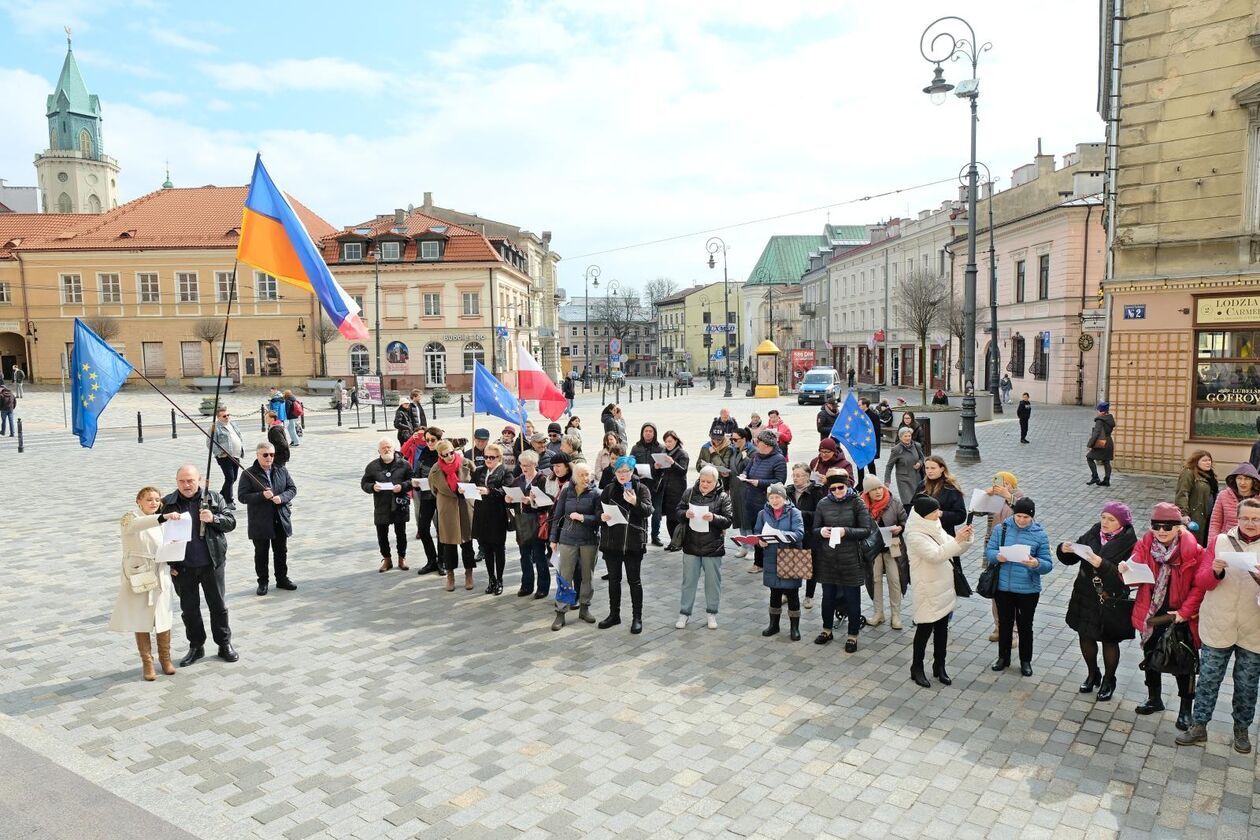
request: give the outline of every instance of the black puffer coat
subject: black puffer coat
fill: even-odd
[[[1095,573],[1099,577],[1103,591],[1110,595],[1124,596],[1129,591],[1117,568],[1119,563],[1128,560],[1138,542],[1132,525],[1126,526],[1103,547],[1101,540],[1101,523],[1095,523],[1090,529],[1078,538],[1077,542],[1089,546],[1103,561],[1097,570],[1073,553],[1063,553],[1061,544],[1056,550],[1059,561],[1065,565],[1079,565],[1066,614],[1066,623],[1084,639],[1107,642],[1119,642],[1134,638],[1134,631],[1130,622],[1125,635],[1107,637],[1103,632],[1102,607],[1098,593],[1093,584]]]
[[[373,495],[375,524],[389,524],[393,522],[408,522],[410,512],[409,501],[410,480],[412,476],[412,469],[405,459],[397,452],[390,463],[385,465],[379,457],[368,463],[361,481],[361,489],[365,492]],[[399,494],[391,491],[376,491],[373,486],[378,482],[387,483],[405,487]]]
[[[601,524],[599,517],[599,505],[600,493],[592,484],[587,486],[586,491],[579,495],[575,484],[566,482],[555,501],[551,515],[550,540],[553,544],[574,545],[597,545],[599,541],[598,531]],[[581,514],[581,521],[576,521],[570,517],[575,513]]]
[[[600,495],[600,504],[609,506],[616,505],[629,524],[612,526],[601,524],[600,551],[626,555],[642,554],[646,551],[648,524],[653,511],[651,492],[645,483],[634,476],[631,480],[632,489],[636,496],[636,504],[632,506],[624,498],[625,488],[614,480],[604,487]]]
[[[830,495],[819,502],[814,514],[814,580],[819,583],[847,586],[862,586],[866,579],[865,568],[858,545],[867,538],[874,527],[869,512],[859,496],[850,490],[843,499],[838,500]],[[829,545],[829,539],[820,532],[823,527],[842,527],[846,530],[840,544],[834,547]]]
[[[722,489],[720,482],[716,483],[713,492],[707,495],[702,493],[697,482],[685,491],[676,510],[678,518],[683,522],[681,550],[686,554],[699,557],[719,557],[725,555],[725,531],[731,527],[733,519],[732,506],[729,494]],[[713,515],[708,532],[698,532],[691,529],[687,523],[686,514],[691,504],[706,505]]]

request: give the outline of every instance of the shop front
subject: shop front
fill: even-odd
[[[1257,367],[1260,337],[1260,294],[1222,297],[1199,297],[1195,303],[1195,372],[1191,427],[1192,439],[1232,444],[1242,440],[1249,445],[1257,435],[1256,419],[1260,401],[1260,372]]]

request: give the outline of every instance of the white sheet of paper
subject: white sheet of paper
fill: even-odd
[[[881,527],[879,528],[885,547],[890,546],[894,537],[891,527]]]
[[[640,477],[647,478],[651,478],[651,466],[647,464],[636,464],[636,472]]]
[[[557,497],[560,489],[560,484],[558,480],[549,480],[545,482],[546,492],[551,499]]]
[[[394,487],[393,482],[376,482],[373,488],[377,491],[392,491]]]
[[[162,541],[163,545],[174,543],[185,543],[190,541],[192,537],[192,528],[193,518],[188,514],[183,514],[179,520],[167,520],[163,522],[162,535]]]
[[[824,474],[815,471],[810,474],[810,481],[820,485],[825,485],[826,477]]]
[[[419,481],[419,488],[423,491],[431,491],[431,483],[429,477],[422,477],[418,479]]]
[[[666,467],[671,465],[672,459],[667,455],[663,453],[654,453],[652,457],[655,464],[660,467]]]
[[[1126,564],[1127,569],[1122,575],[1122,579],[1125,583],[1130,585],[1143,583],[1154,584],[1155,580],[1154,576],[1150,568],[1144,563],[1130,562]]]
[[[977,489],[973,491],[970,503],[969,510],[974,513],[999,513],[1005,503],[1005,499],[999,495],[989,495],[984,489]]]
[[[531,493],[536,507],[552,506],[554,500],[543,491],[535,487]]]
[[[525,500],[525,495],[523,490],[517,486],[513,485],[505,488],[505,497],[509,502],[520,503]]]
[[[999,554],[1006,557],[1007,562],[1021,562],[1029,559],[1031,547],[1026,545],[1007,545],[999,547]]]
[[[829,539],[829,547],[835,547],[841,545],[842,535],[841,528],[837,527],[833,527],[831,531],[831,535]]]
[[[1078,543],[1071,543],[1070,546],[1071,552],[1084,560],[1089,560],[1092,555],[1092,549],[1086,545]]]
[[[694,515],[688,519],[689,528],[693,531],[700,533],[707,533],[710,529],[710,523],[701,518],[710,511],[707,505],[689,504],[689,511]]]
[[[158,562],[171,563],[178,563],[184,561],[187,545],[187,541],[167,543],[161,546],[156,553],[156,559]]]
[[[458,482],[457,486],[461,494],[467,499],[475,502],[481,499],[479,488],[473,483]]]
[[[762,531],[760,533],[763,535],[768,535],[776,537],[787,540],[787,535],[783,532],[769,525],[763,525]]]
[[[611,526],[628,524],[627,519],[616,504],[601,504],[602,513],[607,514],[609,518],[605,524]]]
[[[1246,574],[1256,571],[1257,562],[1260,558],[1253,554],[1248,552],[1221,552],[1217,556],[1224,560],[1228,568],[1233,568]]]

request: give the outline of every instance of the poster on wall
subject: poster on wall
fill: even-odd
[[[386,350],[386,365],[389,373],[407,373],[410,354],[408,346],[402,341],[395,340],[388,343]]]
[[[778,384],[778,380],[776,368],[777,355],[771,354],[757,355],[756,364],[757,378],[756,383],[759,385],[774,385]]]
[[[791,349],[789,353],[791,380],[791,390],[797,390],[806,372],[815,366],[815,351],[810,349]]]
[[[355,379],[361,405],[372,405],[383,406],[383,393],[381,377],[373,375],[357,375]]]

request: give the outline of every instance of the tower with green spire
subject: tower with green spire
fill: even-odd
[[[67,51],[55,91],[47,97],[46,115],[49,128],[49,147],[35,159],[44,213],[101,213],[117,206],[117,177],[120,170],[116,161],[103,153],[101,130],[102,119],[99,97],[89,92],[80,72],[72,48],[70,33],[67,29]]]

